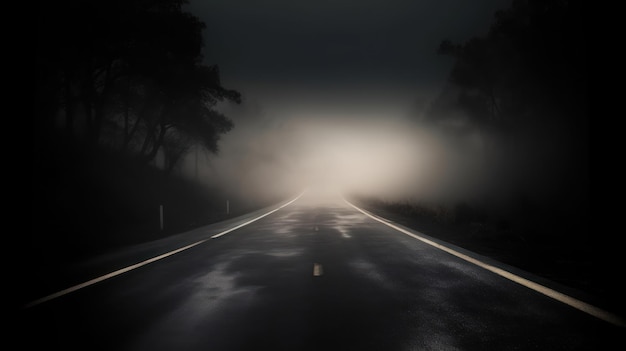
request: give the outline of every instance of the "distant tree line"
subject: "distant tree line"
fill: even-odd
[[[516,157],[544,161],[555,165],[555,155],[551,161],[546,158],[558,149],[558,163],[563,166],[564,172],[574,172],[565,168],[573,164],[581,170],[588,166],[589,132],[588,84],[586,23],[581,1],[569,0],[514,0],[509,8],[497,12],[487,34],[459,44],[443,39],[438,49],[439,54],[454,58],[447,86],[431,104],[422,117],[424,123],[444,126],[458,135],[469,132],[481,134],[485,157],[501,157],[491,161],[495,164]],[[520,153],[511,155],[514,148]]]
[[[137,156],[145,162],[153,162],[160,152],[163,156],[166,169],[171,171],[192,146],[199,145],[211,152],[217,152],[219,136],[233,128],[233,122],[213,108],[220,101],[242,102],[240,92],[222,87],[218,67],[202,64],[203,30],[206,26],[196,17],[182,10],[186,0],[63,0],[39,2],[36,62],[37,78],[36,141],[43,145],[53,135],[62,135],[90,146],[106,146]]]
[[[445,40],[441,42],[438,53],[455,58],[455,63],[449,78],[450,83],[455,88],[454,93],[442,98],[442,103],[461,108],[474,124],[484,127],[505,128],[534,119],[544,124],[549,119],[567,123],[580,123],[587,118],[587,86],[586,27],[581,1],[555,0],[514,0],[510,8],[496,12],[493,24],[486,36],[473,38],[460,44]],[[443,108],[434,104],[432,112],[438,112]]]
[[[498,218],[528,233],[575,236],[585,242],[590,224],[590,123],[594,112],[589,109],[587,46],[588,21],[581,0],[513,0],[509,7],[496,12],[488,32],[460,43],[445,39],[440,42],[438,53],[453,60],[447,83],[440,93],[420,115],[418,121],[428,131],[434,133],[446,148],[440,179],[450,179],[438,183],[433,192],[455,195],[453,200],[475,208],[482,208],[492,218]]]

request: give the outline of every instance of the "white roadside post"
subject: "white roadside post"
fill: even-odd
[[[164,225],[163,207],[163,205],[161,205],[159,206],[160,220],[160,230],[163,231]]]

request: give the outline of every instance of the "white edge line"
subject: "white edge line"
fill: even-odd
[[[279,207],[260,216],[210,237],[160,255],[126,267],[87,281],[70,287],[57,292],[35,300],[23,306],[25,308],[29,308],[62,296],[94,284],[119,275],[154,262],[173,255],[203,243],[211,239],[217,238],[256,221],[273,213],[289,205],[299,199],[304,193],[304,191],[294,199]]]
[[[237,226],[222,232],[215,235],[211,236],[211,240],[222,236],[240,228],[247,225],[252,223],[277,211],[289,205],[299,199],[304,193],[305,192],[303,192],[295,198],[287,203],[286,203],[275,209],[260,216],[241,224]]]
[[[626,327],[626,321],[619,316],[577,299],[514,274],[497,267],[490,265],[438,243],[410,232],[394,224],[390,221],[371,214],[366,211],[361,209],[344,198],[344,201],[353,208],[369,217],[394,229],[421,241],[464,260],[488,270],[507,279],[531,289],[568,305],[593,316],[621,327]]]

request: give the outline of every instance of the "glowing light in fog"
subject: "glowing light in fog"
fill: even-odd
[[[281,194],[288,197],[304,188],[316,189],[323,188],[344,192],[360,192],[385,198],[407,199],[414,198],[425,198],[434,188],[432,184],[441,180],[449,163],[443,162],[445,150],[440,140],[413,122],[396,114],[363,113],[343,114],[319,113],[299,114],[295,110],[286,115],[272,116],[265,119],[248,119],[232,132],[223,138],[221,155],[211,161],[211,169],[206,178],[226,189],[234,189],[247,198],[261,198],[267,194]]]
[[[405,183],[409,177],[414,179],[419,170],[419,164],[421,160],[419,143],[423,141],[405,124],[401,124],[394,120],[366,119],[356,122],[353,118],[337,122],[338,119],[317,121],[313,119],[300,122],[300,130],[296,130],[302,150],[299,160],[299,177],[313,184],[322,184],[348,190],[366,189],[370,191],[374,189],[390,191],[400,182]]]

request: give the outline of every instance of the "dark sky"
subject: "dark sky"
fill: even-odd
[[[496,10],[508,7],[510,0],[434,0],[425,1],[403,0],[338,0],[304,1],[282,0],[261,1],[253,0],[191,0],[187,9],[207,24],[205,55],[206,62],[220,64],[224,86],[242,91],[246,99],[260,102],[266,109],[288,104],[312,107],[328,106],[355,108],[366,105],[402,105],[404,109],[413,99],[428,99],[441,88],[451,64],[451,59],[435,55],[440,40],[447,38],[459,42],[486,32]]]
[[[316,182],[339,184],[389,194],[425,196],[425,191],[435,179],[445,188],[462,196],[462,192],[434,172],[435,164],[442,164],[445,147],[439,140],[416,129],[409,113],[438,95],[446,80],[453,61],[435,54],[442,39],[462,42],[487,32],[496,10],[507,8],[512,0],[439,0],[435,1],[381,0],[266,1],[246,0],[191,0],[188,10],[205,22],[205,62],[220,65],[223,86],[241,91],[245,100],[242,106],[220,106],[236,127],[220,140],[220,153],[210,157],[208,164],[199,169],[203,179],[246,195],[259,197]],[[460,162],[456,162],[462,170],[464,184],[472,173]],[[189,174],[195,174],[194,162],[188,162]],[[463,160],[471,160],[470,150],[461,155]],[[446,174],[458,174],[446,168]]]

